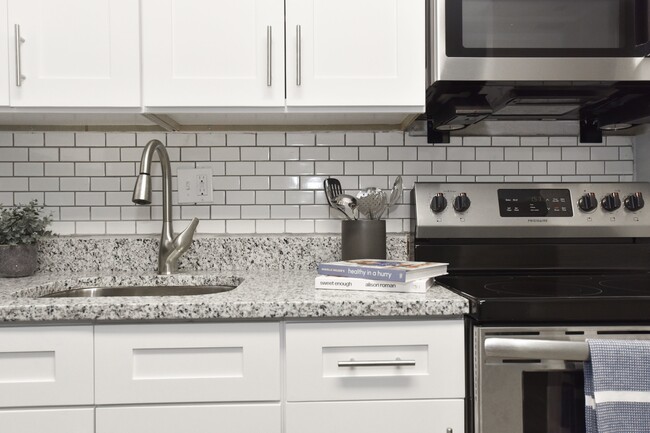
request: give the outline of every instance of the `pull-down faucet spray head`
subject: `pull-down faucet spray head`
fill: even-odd
[[[152,187],[151,186],[151,176],[146,173],[141,173],[137,178],[133,193],[132,201],[136,204],[141,205],[147,205],[151,204]]]

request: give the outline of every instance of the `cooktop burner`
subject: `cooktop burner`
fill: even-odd
[[[439,283],[469,300],[471,315],[480,322],[510,322],[517,321],[536,322],[582,322],[610,320],[615,321],[641,321],[650,319],[650,273],[641,272],[637,274],[567,275],[447,275],[435,278]]]

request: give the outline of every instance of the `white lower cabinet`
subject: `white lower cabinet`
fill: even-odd
[[[286,326],[287,404],[285,433],[323,433],[327,432],[350,433],[414,433],[449,432],[460,433],[464,432],[464,341],[463,322],[459,320],[414,321],[394,321],[291,323]]]
[[[98,408],[96,414],[96,433],[142,433],[146,432],[165,433],[212,433],[216,432],[239,433],[281,433],[281,407],[279,402],[271,404],[243,404],[164,406],[134,407],[118,407]]]
[[[0,410],[0,431],[3,433],[94,433],[94,408],[76,408],[62,409],[58,408],[56,409],[3,410]]]
[[[95,404],[180,403],[184,402],[257,401],[280,401],[280,327],[279,323],[188,323],[174,324],[99,325],[95,327]]]
[[[464,429],[464,400],[395,400],[393,401],[370,401],[294,403],[287,403],[285,433],[379,433],[383,432],[418,433],[449,433],[450,429],[454,433],[462,433]]]
[[[377,320],[373,321],[265,322],[130,324],[70,326],[0,327],[0,433],[211,433],[217,431],[231,433],[443,433],[464,431],[464,336],[462,320]]]

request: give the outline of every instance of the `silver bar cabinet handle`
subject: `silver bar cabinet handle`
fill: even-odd
[[[357,361],[353,360],[345,361],[338,361],[338,367],[388,367],[411,366],[416,366],[416,360],[402,360],[398,358],[394,360],[377,360]]]
[[[21,88],[22,82],[26,77],[22,75],[21,58],[21,44],[26,41],[21,37],[20,28],[20,24],[15,24],[14,31],[15,29],[15,58],[16,86]]]
[[[296,28],[296,85],[301,86],[301,48],[301,25],[297,25]]]
[[[267,86],[272,86],[272,26],[267,26]]]
[[[525,339],[507,338],[487,338],[485,341],[485,352],[487,356],[504,358],[519,359],[561,360],[572,361],[585,361],[589,359],[589,350],[587,342],[580,342],[545,340]]]

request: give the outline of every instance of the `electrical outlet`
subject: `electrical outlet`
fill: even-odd
[[[212,174],[212,170],[208,168],[202,168],[198,169],[177,169],[178,191],[178,204],[205,203],[213,203]]]

